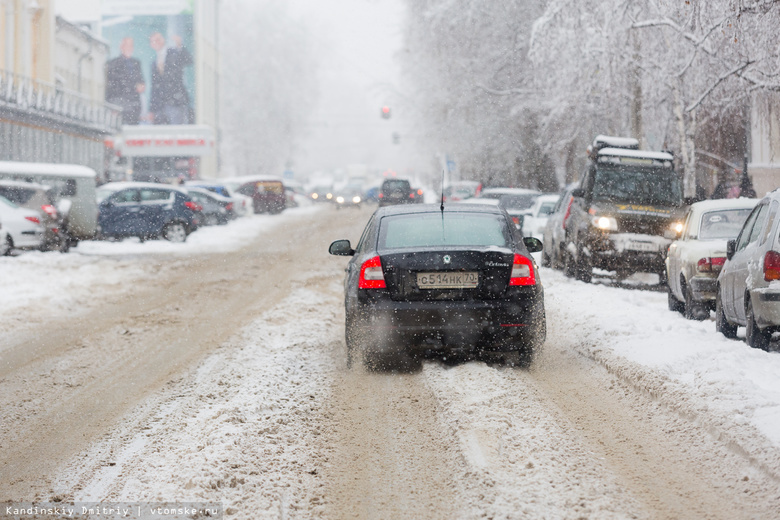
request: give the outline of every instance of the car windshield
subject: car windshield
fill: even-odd
[[[408,181],[398,180],[390,180],[383,183],[382,190],[386,192],[397,191],[406,191],[410,190],[410,185]]]
[[[753,208],[747,208],[741,209],[722,210],[707,212],[702,215],[700,230],[699,235],[699,239],[732,239],[737,237],[745,221]]]
[[[22,205],[27,203],[32,198],[35,193],[34,189],[30,189],[14,186],[0,186],[0,195],[16,203]]]
[[[6,198],[0,195],[0,203],[2,203],[13,208],[17,208],[20,206],[17,206],[17,205]]]
[[[463,246],[487,247],[492,246],[507,247],[509,239],[504,220],[499,215],[472,213],[415,213],[410,214],[387,216],[381,220],[379,234],[379,250],[428,247]]]
[[[654,204],[672,206],[678,206],[682,204],[682,189],[679,176],[672,169],[658,168],[641,168],[634,166],[623,166],[599,165],[593,190],[593,200],[619,203]]]
[[[553,213],[554,209],[556,205],[556,202],[550,202],[546,203],[543,203],[539,209],[538,214],[538,216],[548,216]]]
[[[116,192],[117,190],[105,188],[96,188],[96,198],[98,203],[99,203],[106,199]]]

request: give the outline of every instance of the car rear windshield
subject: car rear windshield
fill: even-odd
[[[510,243],[505,220],[497,215],[473,213],[445,213],[443,217],[441,213],[419,213],[383,217],[380,224],[378,249],[383,250],[427,247],[464,246],[487,247],[492,246],[505,247]]]
[[[539,195],[531,194],[525,195],[504,195],[500,197],[500,205],[509,210],[522,210],[531,208]]]
[[[665,168],[642,168],[634,166],[623,166],[599,165],[593,189],[593,200],[619,203],[652,204],[671,206],[680,206],[682,202],[682,189],[680,177],[672,170]]]
[[[700,228],[699,239],[733,239],[737,237],[745,221],[753,208],[746,209],[738,209],[711,211],[703,214]]]
[[[284,194],[284,187],[281,182],[271,181],[261,181],[256,183],[257,191],[259,193],[280,194]]]
[[[35,189],[31,189],[13,186],[0,186],[0,194],[6,198],[17,204],[22,205],[26,204],[31,199],[35,193]]]
[[[411,190],[409,181],[401,180],[389,180],[384,182],[382,186],[382,190],[386,192],[399,191],[407,191]]]

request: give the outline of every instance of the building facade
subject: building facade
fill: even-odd
[[[103,70],[108,46],[88,32],[54,15],[51,0],[0,0],[0,25],[4,30],[0,52],[0,160],[81,164],[91,167],[101,174],[105,168],[105,139],[119,130],[121,123],[121,110],[103,102]]]
[[[753,181],[754,187],[758,196],[762,196],[766,193],[780,187],[780,94],[769,92],[754,94],[751,112],[751,129],[750,133],[751,147],[751,160],[748,166],[748,172]]]

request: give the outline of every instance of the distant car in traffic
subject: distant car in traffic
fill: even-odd
[[[241,182],[229,181],[222,179],[216,179],[214,180],[204,180],[186,181],[185,186],[189,188],[190,186],[202,188],[206,189],[224,197],[232,198],[233,204],[233,211],[236,216],[246,216],[253,208],[252,198],[234,191],[242,184]]]
[[[560,197],[558,194],[545,194],[537,197],[527,214],[524,218],[522,227],[524,236],[532,236],[542,239],[545,227],[549,217],[553,212]]]
[[[97,193],[99,204],[99,222],[101,237],[118,238],[135,236],[142,239],[162,237],[172,242],[184,242],[189,234],[196,230],[200,223],[201,206],[192,200],[184,189],[169,185],[155,183],[133,182],[118,182],[101,185]]]
[[[350,184],[333,191],[335,192],[334,201],[336,205],[336,209],[347,207],[359,208],[364,201],[364,196],[360,185]]]
[[[570,215],[573,199],[572,192],[576,189],[578,185],[573,183],[563,189],[559,195],[558,201],[548,218],[545,224],[542,235],[543,247],[541,265],[547,267],[552,267],[556,269],[563,269],[564,265],[566,239],[566,233],[565,229],[566,221]]]
[[[746,326],[746,341],[751,347],[769,350],[772,333],[780,330],[780,190],[775,190],[762,199],[747,218],[737,238],[727,242],[725,263],[717,280],[716,309],[716,329],[727,337],[735,338],[738,326]]]
[[[393,178],[384,180],[380,188],[379,195],[379,206],[382,207],[391,205],[406,204],[414,203],[414,193],[408,180]]]
[[[465,181],[456,181],[451,183],[444,188],[442,195],[443,200],[446,202],[456,202],[479,196],[482,189],[482,184],[478,181],[463,180]]]
[[[684,225],[679,237],[669,247],[665,262],[667,274],[668,296],[669,310],[683,312],[686,318],[701,320],[708,318],[711,310],[715,309],[715,296],[718,276],[725,262],[727,241],[736,238],[749,214],[759,201],[756,199],[739,198],[701,201],[690,206],[684,218]]]
[[[4,254],[8,254],[12,249],[44,249],[45,230],[38,212],[33,210],[21,207],[0,195],[0,221],[7,234],[5,238]]]
[[[484,204],[448,204],[442,212],[438,204],[380,207],[370,219],[356,248],[347,240],[332,242],[330,254],[352,257],[348,265],[345,283],[346,337],[349,366],[360,352],[368,368],[394,368],[413,367],[423,352],[430,351],[446,356],[499,355],[509,364],[528,365],[547,336],[542,283],[531,253],[541,250],[541,243],[535,238],[523,238],[504,210]]]

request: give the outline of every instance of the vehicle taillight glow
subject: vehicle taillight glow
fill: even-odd
[[[724,257],[705,257],[700,259],[697,263],[697,271],[710,273],[711,272],[717,272],[721,270],[725,262],[726,258]]]
[[[523,286],[536,285],[535,274],[532,261],[528,258],[522,255],[516,254],[514,257],[513,266],[509,283],[510,286]]]
[[[378,196],[379,199],[384,198],[384,197],[383,193],[379,193]]]
[[[780,253],[770,250],[765,254],[764,261],[764,275],[765,281],[769,281],[780,280]]]
[[[228,211],[232,211],[234,207],[234,204],[231,202],[226,205],[225,208]]]
[[[516,226],[519,226],[520,222],[520,221],[519,217],[513,216],[511,218],[513,222]]]
[[[359,289],[379,289],[386,288],[386,285],[382,268],[380,256],[376,256],[364,262],[361,267],[359,279]]]
[[[565,215],[562,222],[562,226],[565,230],[565,224],[571,213],[571,209],[574,199],[573,197],[570,197]]]
[[[42,205],[41,208],[44,212],[48,214],[51,218],[56,220],[58,216],[56,208],[52,205]]]
[[[36,224],[40,224],[40,220],[38,217],[30,216],[26,216],[25,219]]]
[[[193,211],[198,212],[203,210],[202,206],[194,202],[190,201],[186,201],[184,204],[187,208]]]

